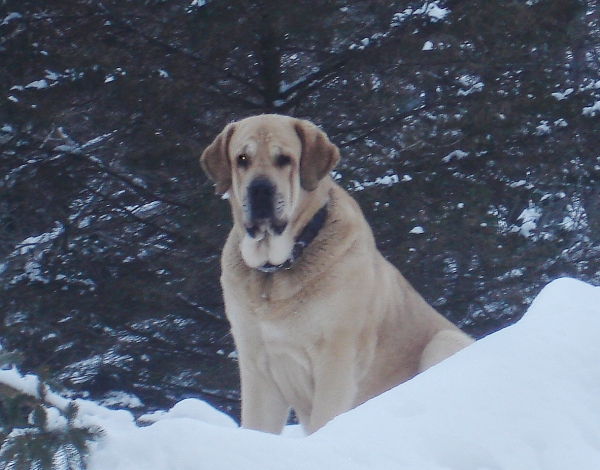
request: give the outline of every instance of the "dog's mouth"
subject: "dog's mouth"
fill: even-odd
[[[248,187],[247,192],[243,204],[246,221],[245,222],[245,228],[249,236],[253,238],[261,238],[268,233],[279,236],[284,232],[287,226],[287,221],[283,219],[284,198],[277,190],[276,186],[268,179],[264,178],[256,178]]]

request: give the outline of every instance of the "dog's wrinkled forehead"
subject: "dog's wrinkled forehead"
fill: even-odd
[[[230,154],[233,158],[242,154],[252,157],[260,157],[269,156],[273,157],[284,154],[290,157],[300,156],[302,149],[302,145],[299,137],[294,127],[294,120],[289,118],[280,119],[279,115],[277,120],[265,115],[248,118],[238,122],[230,142],[229,148]]]

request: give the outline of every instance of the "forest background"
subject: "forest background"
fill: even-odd
[[[123,391],[140,399],[144,410],[168,407],[184,397],[200,397],[238,418],[239,388],[234,347],[224,315],[218,278],[220,250],[231,224],[227,202],[219,199],[197,163],[200,152],[228,122],[261,112],[275,112],[310,119],[323,128],[343,152],[335,177],[359,202],[375,232],[379,248],[438,311],[478,338],[517,321],[543,285],[565,274],[600,286],[600,18],[597,1],[569,0],[382,1],[110,0],[1,1],[0,14],[0,340],[3,349],[22,354],[22,370],[34,370],[72,395],[117,402]]]

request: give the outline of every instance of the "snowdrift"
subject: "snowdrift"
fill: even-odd
[[[562,279],[553,282],[542,291],[521,321],[478,342],[408,382],[335,419],[312,436],[301,438],[276,436],[238,428],[231,419],[199,400],[184,400],[168,411],[147,416],[148,426],[139,426],[127,410],[114,411],[86,401],[79,401],[83,421],[101,426],[107,431],[104,439],[94,444],[88,463],[89,470],[311,469],[512,470],[600,470],[600,297],[600,289],[572,279]]]

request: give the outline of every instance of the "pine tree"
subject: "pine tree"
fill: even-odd
[[[57,406],[55,395],[47,384],[38,379],[37,393],[32,394],[12,384],[4,383],[0,375],[0,438],[2,442],[0,449],[0,470],[85,470],[85,460],[90,442],[102,436],[102,429],[83,425],[78,421],[78,405],[73,401],[66,400],[66,405]],[[13,353],[0,352],[0,369],[13,364],[17,358]]]

